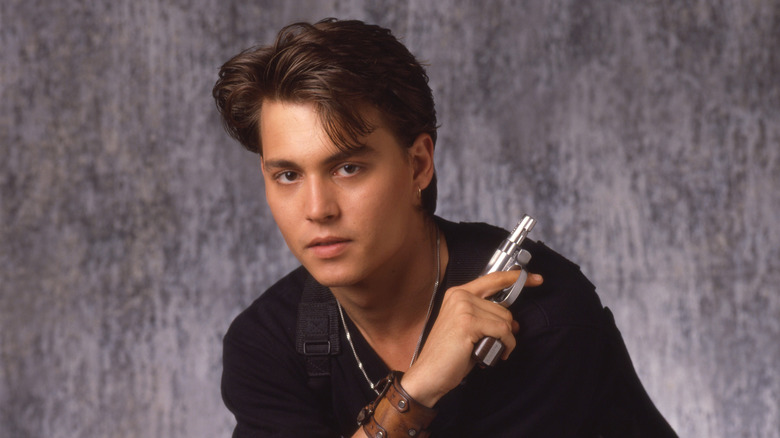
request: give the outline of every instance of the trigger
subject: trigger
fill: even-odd
[[[512,270],[520,269],[521,271],[520,275],[516,281],[511,287],[511,289],[498,304],[499,304],[505,307],[512,305],[519,295],[523,288],[528,276],[527,271],[518,266],[517,268],[513,268]]]
[[[512,289],[508,295],[505,300],[507,307],[512,304],[516,300],[523,288],[527,279],[528,275],[527,271],[523,269],[518,279],[512,287]]]

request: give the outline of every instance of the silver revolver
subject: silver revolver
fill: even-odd
[[[520,245],[536,223],[535,219],[526,214],[505,240],[501,243],[480,275],[483,276],[494,272],[516,270],[521,270],[520,275],[516,282],[511,286],[498,292],[487,299],[508,308],[519,295],[524,285],[528,275],[525,268],[531,258],[531,254],[526,249],[521,249]],[[498,362],[505,348],[503,344],[496,338],[485,337],[476,344],[472,356],[481,366],[493,366]]]

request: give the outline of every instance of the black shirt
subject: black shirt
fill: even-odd
[[[642,389],[608,310],[604,309],[593,287],[576,266],[541,243],[526,240],[523,246],[533,254],[527,270],[544,275],[543,285],[525,289],[511,309],[520,326],[517,345],[510,358],[489,369],[475,368],[458,387],[446,395],[436,405],[439,413],[431,426],[432,436],[479,437],[485,436],[532,437],[628,436],[676,436]],[[311,386],[304,358],[295,349],[297,311],[304,285],[313,278],[301,267],[277,282],[234,320],[224,339],[223,399],[238,421],[233,437],[317,437],[350,436],[357,428],[355,419],[361,408],[377,397],[360,371],[341,328],[339,354],[332,356],[328,394]],[[436,218],[448,244],[449,261],[425,335],[436,318],[445,290],[475,279],[507,232],[486,224],[456,224]],[[356,350],[370,379],[375,383],[390,372],[345,314]]]

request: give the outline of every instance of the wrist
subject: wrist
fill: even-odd
[[[402,385],[404,390],[415,400],[426,407],[432,408],[444,394],[439,391],[430,385],[430,379],[426,379],[424,376],[417,373],[411,368],[407,373],[403,375],[403,381]]]
[[[386,438],[401,437],[405,436],[422,438],[430,436],[428,429],[436,414],[435,410],[420,403],[407,393],[400,383],[403,373],[396,371],[387,376],[380,384],[381,390],[377,399],[362,409],[357,419],[358,423],[369,437]]]

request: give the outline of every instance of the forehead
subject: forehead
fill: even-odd
[[[259,118],[259,133],[262,140],[275,140],[286,135],[295,136],[305,136],[313,138],[318,138],[325,132],[317,114],[316,108],[313,104],[303,103],[302,104],[279,101],[268,101],[263,103]]]
[[[279,101],[268,101],[263,104],[261,110],[259,118],[259,133],[261,140],[263,158],[267,159],[282,155],[312,153],[317,150],[326,151],[331,154],[337,153],[350,155],[356,153],[368,146],[372,149],[391,144],[397,148],[402,149],[384,122],[376,109],[365,109],[362,115],[371,128],[370,133],[352,140],[350,144],[336,144],[324,127],[317,108],[314,104],[306,102],[302,103]],[[347,133],[341,136],[346,137]]]

